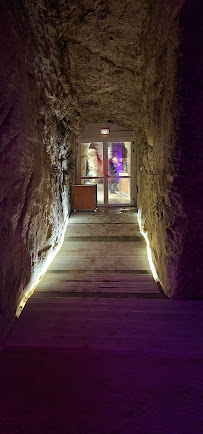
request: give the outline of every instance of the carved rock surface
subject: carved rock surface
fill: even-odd
[[[198,162],[201,144],[200,135],[201,123],[199,113],[201,96],[199,91],[201,70],[198,64],[201,36],[201,8],[183,0],[178,2],[173,0],[166,2],[160,1],[112,1],[104,2],[87,0],[79,2],[60,2],[60,39],[63,43],[63,56],[64,70],[69,79],[73,96],[77,95],[79,113],[82,124],[110,119],[119,124],[135,129],[138,155],[137,161],[138,207],[141,211],[144,228],[148,233],[154,263],[164,291],[169,297],[186,298],[202,297],[200,274],[199,244],[200,217],[197,199],[200,195],[197,187],[197,196],[195,192],[199,171]],[[196,108],[193,116],[191,107]],[[189,16],[193,17],[191,23]],[[194,260],[190,257],[194,254]]]
[[[27,8],[14,2],[4,2],[1,8],[0,22],[1,38],[0,62],[1,66],[0,123],[0,156],[0,219],[1,233],[0,288],[1,327],[4,333],[13,319],[18,305],[24,292],[32,286],[43,269],[49,256],[54,254],[61,240],[64,227],[71,209],[70,187],[72,183],[73,168],[71,155],[70,132],[64,109],[65,92],[59,79],[54,59],[58,57],[57,48],[52,45],[51,39],[47,40],[46,30],[40,21],[40,16],[35,14],[29,17]]]
[[[200,8],[186,1],[118,0],[101,1],[97,0],[66,1],[62,0],[26,0],[19,2],[3,0],[1,4],[0,15],[1,48],[0,143],[1,161],[0,189],[1,263],[0,274],[1,288],[0,295],[1,315],[4,331],[14,317],[16,308],[27,286],[39,272],[50,252],[54,252],[61,238],[71,207],[71,193],[74,171],[73,154],[74,135],[78,135],[86,123],[112,120],[116,123],[136,130],[137,157],[138,207],[141,211],[144,228],[147,231],[157,272],[165,292],[170,297],[190,298],[202,296],[198,274],[200,270],[198,252],[200,216],[198,209],[198,188],[194,196],[195,183],[198,179],[198,161],[200,153],[200,95],[198,89],[200,79],[199,58],[200,46],[195,42],[200,39]],[[189,260],[194,250],[194,261]]]

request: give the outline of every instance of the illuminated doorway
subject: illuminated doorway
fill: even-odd
[[[97,184],[97,204],[103,206],[136,206],[135,189],[135,177],[136,159],[135,147],[134,132],[123,128],[114,124],[88,124],[83,134],[77,141],[77,170],[76,183],[84,185]]]

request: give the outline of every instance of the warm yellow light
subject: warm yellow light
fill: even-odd
[[[152,272],[153,277],[155,281],[159,281],[160,283],[160,280],[157,274],[153,261],[152,257],[152,253],[149,240],[148,238],[148,234],[145,230],[144,232],[144,222],[142,219],[141,213],[141,209],[138,209],[138,215],[137,215],[139,227],[141,233],[145,239],[147,246],[147,253],[149,265]]]
[[[60,241],[54,249],[49,253],[40,270],[34,272],[30,282],[25,289],[16,311],[16,316],[19,317],[26,303],[33,293],[34,293],[35,289],[44,275],[50,265],[57,254],[61,248],[63,243],[66,230],[69,218],[69,216],[65,222],[65,223],[62,234],[61,235],[61,239]]]

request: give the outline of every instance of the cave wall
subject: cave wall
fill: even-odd
[[[5,1],[1,2],[0,15],[0,54],[1,76],[0,115],[0,229],[1,236],[0,263],[0,321],[1,333],[5,334],[15,315],[16,309],[24,293],[31,289],[37,278],[56,251],[60,244],[71,206],[71,187],[73,174],[72,149],[72,136],[66,116],[65,103],[68,104],[66,97],[68,91],[60,79],[60,71],[55,60],[59,57],[54,39],[54,32],[47,38],[47,27],[41,21],[41,17],[35,7],[26,2]]]
[[[60,36],[64,43],[63,56],[64,70],[70,78],[72,94],[76,96],[79,103],[78,110],[82,124],[110,119],[119,124],[135,130],[138,153],[138,205],[143,229],[147,232],[154,264],[163,289],[167,296],[174,298],[191,298],[202,297],[200,285],[199,225],[200,219],[199,207],[200,193],[198,183],[199,170],[200,142],[200,80],[200,27],[201,6],[193,4],[190,0],[150,1],[99,1],[83,0],[79,2],[60,2]],[[195,252],[193,261],[191,261],[191,251]]]
[[[177,281],[177,270],[183,247],[187,217],[184,211],[180,192],[176,187],[178,172],[178,157],[179,149],[177,148],[178,132],[180,122],[181,108],[179,101],[179,86],[180,50],[182,34],[180,24],[180,14],[184,2],[168,2],[167,6],[160,1],[152,3],[151,18],[148,24],[148,30],[144,41],[145,79],[143,109],[143,116],[144,124],[139,136],[138,177],[138,206],[141,216],[143,229],[147,232],[152,252],[152,256],[156,271],[164,292],[170,297],[178,296]]]
[[[87,0],[79,2],[70,1],[68,6],[62,1],[60,10],[61,18],[61,37],[64,42],[63,58],[65,70],[71,78],[71,87],[79,102],[79,113],[83,123],[101,121],[110,119],[117,123],[135,130],[138,153],[138,207],[141,217],[143,228],[148,234],[154,264],[160,281],[165,293],[170,297],[185,297],[184,282],[188,276],[181,271],[182,281],[180,285],[180,266],[188,224],[188,216],[183,203],[183,191],[179,189],[181,149],[184,145],[178,146],[181,126],[181,114],[183,110],[183,103],[181,99],[182,61],[182,45],[184,37],[184,18],[181,22],[182,11],[186,8],[187,2],[171,0],[166,2],[160,1],[112,1],[104,2]],[[190,296],[196,294],[191,285]]]
[[[97,0],[66,1],[62,0],[1,0],[0,7],[1,59],[0,130],[1,173],[0,178],[1,233],[0,304],[1,326],[5,331],[12,320],[23,293],[28,290],[50,256],[59,246],[71,207],[71,188],[74,177],[73,156],[74,134],[79,136],[86,123],[111,120],[116,123],[135,130],[138,153],[138,205],[144,230],[148,233],[154,263],[164,291],[169,297],[188,298],[201,296],[197,274],[200,269],[198,253],[199,233],[199,201],[198,179],[200,144],[199,85],[200,75],[199,66],[200,46],[194,44],[200,36],[200,10],[189,0],[154,1],[150,0],[101,1]],[[191,249],[195,250],[193,265],[191,259]]]
[[[145,57],[149,70],[148,78],[145,83],[146,87],[145,126],[140,136],[140,148],[138,174],[139,193],[138,198],[138,207],[142,212],[142,221],[144,229],[148,232],[153,259],[157,273],[165,293],[171,298],[203,298],[203,292],[200,275],[201,269],[200,225],[201,221],[200,204],[201,199],[200,186],[200,160],[202,152],[202,92],[200,82],[202,74],[201,22],[202,18],[202,5],[187,1],[177,3],[176,8],[168,2],[168,8],[163,8],[160,1],[153,5],[152,12],[153,19],[150,25],[145,47],[148,47],[149,55]],[[154,31],[156,38],[150,37]]]
[[[123,125],[130,128],[141,124],[141,116],[143,81],[143,60],[141,46],[141,41],[146,31],[146,24],[148,20],[149,9],[151,1],[135,0],[116,1],[84,0],[78,2],[71,0],[67,3],[59,0],[59,14],[60,18],[59,41],[61,48],[61,58],[64,68],[64,73],[70,85],[74,108],[79,117],[79,124],[80,128],[89,123],[106,121],[110,119],[119,125]],[[74,124],[77,116],[75,114],[72,120]]]
[[[203,69],[202,23],[203,21],[203,7],[202,2],[194,2],[188,0],[182,12],[180,19],[181,26],[183,30],[181,50],[182,56],[179,73],[180,79],[180,104],[182,108],[180,120],[180,126],[177,144],[177,149],[179,153],[179,167],[176,187],[180,193],[182,200],[184,211],[187,217],[187,222],[183,244],[182,254],[178,263],[177,282],[177,290],[178,296],[185,298],[203,298],[202,271],[202,218],[203,216],[201,203],[202,201],[202,177],[203,169],[202,165],[203,149],[202,145],[203,141],[203,89],[202,85]]]

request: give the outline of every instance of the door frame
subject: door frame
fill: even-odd
[[[99,142],[103,142],[103,162],[104,172],[103,176],[99,177],[89,177],[91,179],[103,179],[104,185],[104,204],[98,204],[99,207],[120,207],[118,206],[126,207],[137,206],[136,170],[137,164],[136,159],[137,151],[136,153],[135,132],[132,130],[128,130],[123,127],[114,124],[100,123],[95,124],[87,124],[83,134],[77,138],[76,143],[76,184],[81,184],[81,143]],[[109,180],[108,171],[108,142],[131,142],[131,202],[128,204],[117,203],[115,204],[108,204],[108,178]],[[99,133],[102,128],[109,128],[111,132],[107,135],[103,135]],[[92,129],[93,134],[90,133]],[[84,178],[88,179],[88,177]]]

